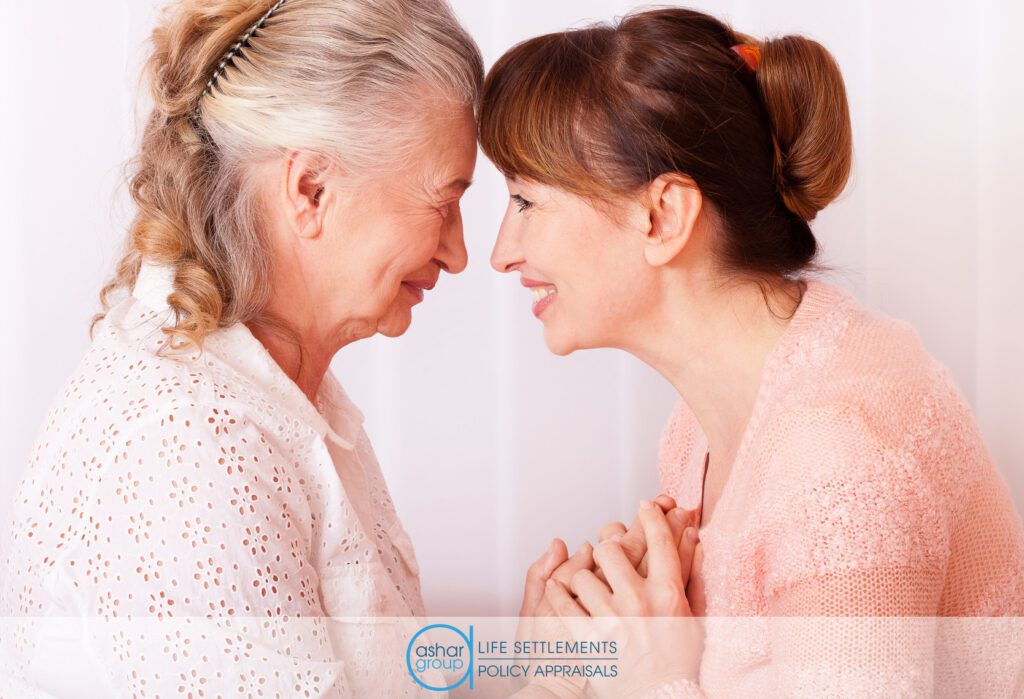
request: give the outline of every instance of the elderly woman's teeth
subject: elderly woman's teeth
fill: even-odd
[[[538,302],[551,294],[556,292],[556,289],[552,287],[536,287],[531,290],[532,292],[534,302]]]

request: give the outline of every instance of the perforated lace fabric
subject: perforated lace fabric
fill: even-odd
[[[209,335],[203,354],[167,354],[160,329],[170,318],[171,269],[144,264],[133,292],[110,310],[87,353],[49,412],[14,500],[0,586],[0,615],[10,619],[0,642],[4,686],[58,693],[48,682],[71,687],[69,696],[87,696],[89,680],[101,696],[236,696],[291,697],[408,696],[414,687],[399,661],[382,667],[379,658],[403,659],[405,630],[378,628],[357,621],[333,630],[323,617],[407,617],[424,615],[415,554],[402,526],[363,427],[363,417],[328,370],[314,406],[242,323]],[[55,641],[80,639],[74,653],[97,676],[75,678],[73,657],[52,657]],[[79,626],[62,627],[67,616],[83,620]]]
[[[990,459],[968,405],[943,366],[930,356],[909,324],[863,309],[851,295],[823,281],[811,281],[798,310],[765,363],[756,404],[713,516],[700,530],[704,551],[702,575],[706,599],[706,642],[698,685],[683,680],[658,690],[657,697],[801,696],[886,696],[1013,697],[1024,691],[1024,635],[1019,617],[1024,616],[1024,527],[1003,478]],[[691,410],[680,400],[662,433],[658,464],[663,489],[685,506],[694,507],[701,502],[701,475],[708,442]],[[1004,617],[986,621],[950,617]]]

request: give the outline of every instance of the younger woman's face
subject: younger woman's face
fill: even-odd
[[[643,255],[644,225],[649,223],[640,206],[627,203],[615,204],[612,211],[599,210],[586,199],[553,187],[516,178],[507,180],[510,199],[491,258],[491,265],[499,272],[520,272],[522,283],[532,295],[525,298],[524,303],[532,303],[532,312],[543,324],[546,344],[554,354],[565,355],[577,349],[600,347],[621,347],[644,309],[649,308],[656,289],[654,276]]]

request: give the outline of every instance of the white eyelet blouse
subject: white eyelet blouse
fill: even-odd
[[[372,623],[369,618],[423,616],[415,554],[400,522],[363,426],[363,416],[328,370],[314,406],[241,322],[208,336],[203,353],[167,353],[161,328],[174,316],[165,299],[172,290],[172,269],[145,263],[133,291],[109,311],[87,353],[49,413],[15,497],[0,582],[0,695],[97,697],[240,696],[286,697],[413,696],[417,688],[403,668],[405,629]],[[322,617],[347,617],[345,624]]]

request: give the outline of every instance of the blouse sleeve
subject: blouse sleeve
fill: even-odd
[[[82,513],[81,539],[67,563],[69,596],[79,602],[96,663],[117,696],[180,696],[349,697],[342,661],[334,656],[321,609],[317,572],[310,555],[316,518],[299,465],[288,462],[272,434],[250,420],[242,408],[222,407],[202,409],[172,407],[150,421],[108,433],[105,446],[107,462]]]

